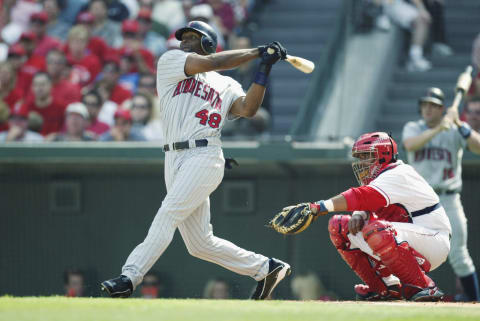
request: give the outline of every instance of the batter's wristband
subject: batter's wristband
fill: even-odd
[[[468,139],[470,137],[472,130],[469,124],[465,123],[463,123],[462,126],[459,126],[458,129],[461,135],[464,139]]]
[[[260,64],[260,66],[256,74],[254,79],[254,83],[258,84],[262,86],[266,87],[266,86],[268,82],[268,76],[270,72],[272,66],[267,64]]]

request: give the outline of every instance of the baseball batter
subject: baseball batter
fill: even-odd
[[[469,127],[467,123],[460,122],[456,113],[445,116],[444,93],[438,88],[430,88],[425,97],[420,98],[419,103],[422,119],[414,122],[408,122],[403,129],[403,144],[408,153],[408,161],[426,180],[436,191],[452,225],[451,250],[449,256],[449,261],[455,273],[459,277],[468,301],[478,301],[479,297],[478,280],[475,267],[467,249],[467,220],[460,199],[460,192],[462,187],[461,170],[461,164],[464,147],[477,154],[480,154],[480,135]]]
[[[157,78],[157,87],[165,140],[165,178],[167,193],[144,241],[133,250],[122,269],[122,276],[101,283],[102,289],[113,297],[128,297],[169,245],[177,227],[190,254],[197,257],[220,265],[236,273],[249,276],[258,281],[257,288],[251,298],[265,299],[283,278],[291,272],[288,263],[240,248],[230,242],[214,236],[210,222],[210,205],[209,196],[217,187],[223,179],[225,161],[221,147],[220,132],[227,118],[254,116],[262,102],[269,73],[273,64],[286,57],[286,50],[280,43],[276,42],[253,49],[234,50],[216,53],[217,36],[208,24],[194,20],[185,27],[176,31],[176,38],[181,41],[180,50],[171,50],[162,55],[158,61]],[[254,81],[246,93],[236,81],[214,71],[234,68],[259,57],[261,64]]]

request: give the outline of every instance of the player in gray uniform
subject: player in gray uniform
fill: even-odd
[[[290,274],[290,266],[285,262],[243,249],[225,240],[214,236],[210,222],[210,207],[209,196],[217,187],[223,178],[225,161],[221,147],[220,132],[227,118],[253,117],[262,103],[269,72],[273,64],[286,57],[286,50],[280,43],[275,42],[252,49],[233,50],[216,53],[217,35],[208,24],[194,20],[185,27],[177,30],[175,37],[181,41],[180,50],[172,50],[163,54],[158,61],[157,78],[157,89],[160,105],[160,114],[165,142],[165,178],[167,194],[155,217],[144,241],[135,248],[128,258],[119,277],[102,282],[101,288],[112,297],[128,297],[169,245],[178,227],[189,253],[194,256],[220,265],[234,272],[254,278],[258,283],[251,299],[265,299],[285,276]],[[253,83],[245,94],[238,82],[214,71],[234,68],[260,57],[261,63]]]
[[[419,98],[420,112],[423,119],[409,122],[403,128],[403,145],[407,151],[409,163],[419,172],[434,189],[440,197],[440,201],[448,215],[452,228],[451,250],[449,256],[449,261],[455,273],[459,277],[468,301],[479,301],[479,290],[477,273],[467,248],[467,220],[460,199],[460,192],[462,187],[461,166],[463,151],[466,148],[475,153],[480,155],[480,134],[470,128],[469,124],[459,121],[458,113],[449,109],[445,115],[446,109],[444,105],[444,93],[438,88],[429,88],[426,97]]]

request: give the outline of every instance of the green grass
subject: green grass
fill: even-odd
[[[0,321],[8,321],[112,321],[172,321],[181,320],[204,321],[249,321],[253,320],[278,321],[293,320],[297,321],[324,320],[332,321],[347,320],[357,321],[362,320],[374,321],[383,320],[413,320],[417,321],[442,320],[480,320],[480,304],[430,303],[409,303],[405,302],[383,303],[332,302],[266,301],[259,302],[242,300],[204,300],[158,299],[154,300],[132,299],[82,298],[48,297],[33,297],[17,298],[16,297],[0,297]]]

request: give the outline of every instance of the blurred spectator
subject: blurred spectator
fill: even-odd
[[[96,76],[101,70],[101,64],[99,58],[94,55],[89,53],[87,49],[88,39],[88,31],[85,26],[77,25],[72,28],[69,32],[67,46],[68,47],[66,51],[68,52],[67,59],[68,63],[73,66],[70,76],[70,81],[83,87],[94,81]]]
[[[153,29],[165,37],[167,37],[173,32],[182,27],[186,24],[186,19],[183,7],[181,1],[171,0],[156,0],[154,4],[152,12]]]
[[[167,50],[166,45],[166,38],[156,32],[152,30],[152,20],[151,15],[152,13],[150,9],[141,8],[139,12],[137,18],[139,25],[139,35],[142,40],[143,38],[143,44],[154,56],[158,57]]]
[[[65,55],[63,51],[56,49],[52,49],[47,55],[47,72],[50,76],[52,81],[52,94],[67,105],[73,102],[79,102],[81,99],[81,88],[80,86],[69,81],[69,76],[66,72],[67,68],[67,63]]]
[[[57,141],[92,141],[93,137],[86,132],[86,129],[88,125],[88,121],[89,115],[87,108],[83,103],[79,102],[75,102],[68,105],[66,110],[65,117],[65,132],[61,133],[57,133],[52,136],[50,140]]]
[[[108,19],[107,13],[108,6],[108,2],[105,0],[91,0],[88,6],[88,10],[94,17],[92,35],[100,37],[107,43],[110,47],[117,48],[121,46],[122,40],[119,24]]]
[[[57,48],[61,48],[61,42],[55,38],[47,35],[47,24],[49,20],[48,14],[44,11],[33,13],[30,19],[30,30],[35,33],[35,48],[33,53],[37,55],[45,55],[52,49]]]
[[[64,118],[65,105],[55,97],[52,94],[52,82],[50,76],[45,72],[38,72],[34,77],[32,83],[33,96],[28,98],[21,108],[29,112],[35,112],[42,116],[43,124],[41,130],[41,134],[45,136],[51,133],[59,132],[63,126]]]
[[[230,284],[225,280],[221,278],[216,278],[208,281],[204,289],[203,298],[210,299],[230,299],[231,297],[231,291]]]
[[[130,70],[127,71],[131,73],[142,72],[155,72],[154,65],[154,56],[149,50],[144,47],[140,32],[140,26],[138,21],[134,20],[125,20],[122,24],[122,34],[124,39],[123,46],[119,50],[119,55],[130,57],[131,61]]]
[[[7,34],[12,31],[12,26],[21,32],[28,29],[31,15],[42,10],[42,4],[36,1],[26,0],[17,0],[14,4],[6,2],[7,8],[11,6],[11,10],[7,14],[9,13],[9,24],[2,31],[2,37],[5,30]],[[18,38],[16,39],[10,39],[13,41],[9,43],[14,43]]]
[[[8,119],[10,115],[10,109],[9,107],[4,101],[0,100],[0,132],[5,131],[9,129]]]
[[[137,131],[132,128],[132,119],[130,111],[126,109],[117,109],[114,115],[114,119],[115,123],[111,130],[100,137],[99,141],[118,141],[116,142],[125,141],[147,141],[143,134]]]
[[[84,281],[85,283],[85,277],[84,273],[79,270],[75,269],[69,269],[64,272],[64,280],[65,296],[70,297],[80,297],[84,296],[85,288]]]
[[[92,36],[93,23],[95,18],[90,12],[83,12],[77,16],[77,24],[83,25],[87,30],[88,34],[88,38],[87,49],[98,58],[103,62],[104,57],[110,53],[111,49],[104,40],[100,37]],[[68,45],[65,50],[68,55]]]
[[[222,131],[222,136],[226,137],[230,137],[234,136],[240,138],[256,136],[267,131],[271,120],[270,111],[270,103],[271,91],[272,90],[267,90],[261,107],[253,117],[249,118],[241,118],[226,122]],[[224,74],[233,78],[241,84],[243,88],[248,88],[252,83],[257,67],[254,61],[250,61],[235,69],[223,72]],[[241,36],[235,39],[231,49],[242,49],[251,48],[251,40],[247,37]],[[269,83],[269,89],[271,88],[271,83]]]
[[[477,72],[476,76],[473,80],[470,89],[467,96],[471,96],[480,95],[480,32],[475,39],[473,43],[472,57],[472,61]]]
[[[34,54],[36,34],[30,31],[22,32],[19,43],[18,51],[15,53],[19,59],[17,61],[20,66],[20,69],[17,69],[17,76],[19,81],[19,85],[26,95],[30,91],[31,82],[33,77],[37,72],[46,70],[46,61],[44,55],[40,55]],[[23,48],[26,54],[26,61],[23,60],[23,55],[19,56],[21,51],[20,47]],[[16,66],[16,62],[13,62],[14,66]],[[21,61],[24,62],[20,64],[20,60]]]
[[[8,131],[0,132],[0,142],[20,142],[18,141],[27,142],[39,142],[43,141],[43,137],[37,133],[28,130],[28,110],[20,108],[16,108],[10,113],[9,123],[9,127]]]
[[[98,91],[102,97],[103,102],[110,101],[120,105],[126,100],[132,98],[132,93],[127,89],[118,84],[118,82],[120,75],[120,61],[118,57],[114,55],[111,55],[107,57],[106,56],[102,72],[94,86]]]
[[[147,140],[152,141],[163,141],[163,134],[161,122],[159,119],[154,119],[153,114],[153,102],[152,97],[146,94],[138,93],[134,95],[131,101],[131,114],[133,122],[133,128],[143,134]]]
[[[433,39],[432,50],[433,54],[440,56],[450,56],[454,53],[450,46],[447,45],[446,36],[446,27],[444,11],[444,0],[423,0],[424,5],[430,14],[432,18],[432,41]]]
[[[138,84],[137,89],[138,92],[150,94],[150,95],[155,96],[157,95],[156,86],[156,79],[154,74],[150,73],[141,73],[139,76]]]
[[[101,108],[103,104],[102,99],[99,93],[95,90],[91,90],[83,96],[82,101],[86,107],[88,111],[89,115],[88,120],[89,118],[89,123],[86,129],[88,133],[97,138],[109,130],[111,126],[97,119]]]
[[[86,7],[89,1],[90,0],[66,0],[66,4],[64,9],[60,12],[59,17],[63,22],[72,25],[75,21],[77,16],[83,7]]]
[[[223,0],[203,0],[202,3],[208,3],[212,7],[216,21],[221,33],[226,41],[228,41],[229,36],[233,31],[236,26],[236,20],[233,8],[231,4],[227,1]]]
[[[54,38],[60,39],[61,41],[65,41],[70,27],[70,23],[67,23],[59,18],[60,12],[65,8],[66,4],[66,0],[44,0],[44,9],[48,16],[48,22],[46,31],[47,35],[48,35]]]
[[[141,286],[141,297],[146,299],[150,299],[157,298],[165,296],[165,286],[162,281],[160,274],[154,271],[150,271],[143,277],[143,282]]]
[[[203,4],[195,5],[190,9],[189,14],[189,21],[201,21],[206,23],[210,25],[215,31],[217,35],[217,39],[218,43],[216,52],[222,51],[225,46],[225,41],[222,30],[218,24],[218,19],[214,18],[214,13],[212,8],[209,4],[205,3]]]
[[[475,96],[467,100],[464,110],[465,118],[466,121],[472,128],[473,129],[478,132],[480,131],[480,96]]]
[[[0,62],[0,100],[7,104],[10,111],[14,110],[15,106],[21,104],[23,97],[23,92],[20,88],[16,86],[16,76],[14,68],[10,62],[6,61],[7,62]]]
[[[326,289],[320,279],[313,273],[309,273],[305,275],[300,275],[293,278],[291,285],[292,292],[294,296],[297,300],[314,300],[329,301],[336,300],[337,296],[333,293],[327,290]]]
[[[432,18],[421,0],[412,0],[412,3],[409,3],[404,0],[382,0],[385,14],[394,22],[401,26],[402,28],[410,30],[412,33],[411,42],[409,52],[409,59],[407,63],[407,70],[413,72],[417,71],[422,72],[431,69],[431,64],[424,56],[423,50],[426,42]]]

